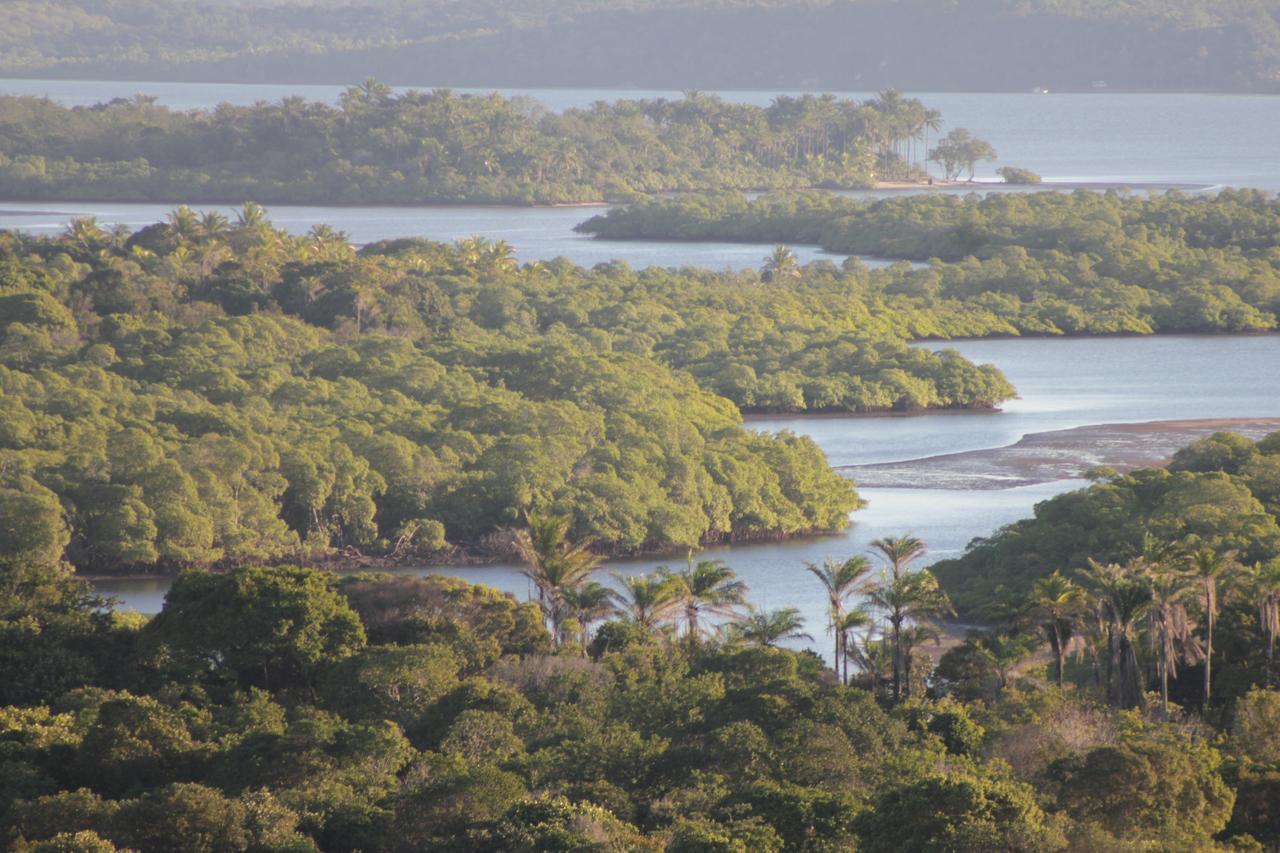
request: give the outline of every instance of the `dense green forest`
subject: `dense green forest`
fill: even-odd
[[[998,370],[906,344],[909,322],[931,328],[955,308],[924,309],[880,292],[865,268],[772,266],[765,274],[631,268],[617,262],[586,270],[562,260],[517,266],[506,246],[473,239],[454,246],[405,239],[354,250],[344,236],[320,226],[303,238],[272,229],[261,208],[247,204],[235,222],[185,209],[139,232],[107,232],[82,219],[56,239],[0,234],[0,554],[66,558],[84,570],[103,571],[362,553],[421,559],[456,547],[491,555],[510,550],[503,533],[534,508],[572,512],[577,533],[616,553],[843,528],[859,499],[810,440],[789,434],[761,435],[743,429],[740,411],[843,411],[992,406],[1014,393]]]
[[[240,202],[248,198],[270,203],[417,203],[434,202],[545,203],[591,202],[662,191],[866,186],[878,179],[920,175],[928,136],[940,126],[941,114],[890,89],[864,102],[812,95],[777,97],[768,108],[731,103],[692,91],[679,100],[626,100],[553,114],[531,99],[456,94],[446,90],[397,94],[372,80],[346,91],[337,107],[296,97],[242,107],[224,104],[212,111],[176,112],[143,97],[84,108],[67,108],[46,99],[0,96],[0,194],[9,199],[69,199]]]
[[[1280,561],[1248,569],[1233,550],[1164,543],[1120,564],[1093,563],[1079,578],[1048,574],[1007,608],[990,629],[972,633],[943,652],[932,643],[951,606],[929,570],[914,566],[925,544],[908,536],[876,540],[871,554],[788,568],[827,593],[832,663],[779,645],[812,638],[794,609],[759,610],[729,565],[690,557],[688,567],[617,579],[612,590],[593,578],[600,559],[567,535],[570,519],[534,514],[517,536],[534,593],[529,603],[451,578],[336,574],[289,566],[186,571],[177,578],[155,618],[114,611],[64,568],[39,560],[0,561],[0,841],[16,851],[490,851],[642,851],[750,853],[792,851],[1261,851],[1280,842],[1280,698],[1272,655],[1280,610]]]
[[[405,85],[715,88],[819,88],[865,92],[889,86],[918,90],[1029,91],[1035,86],[1086,91],[1101,81],[1113,89],[1275,91],[1280,82],[1280,9],[1274,0],[972,0],[961,3],[915,0],[483,0],[463,3],[438,0],[10,0],[0,24],[0,69],[7,74],[118,79],[170,79],[347,83],[372,75]]]
[[[1280,551],[1280,433],[1256,443],[1232,433],[1220,433],[1192,444],[1175,455],[1168,468],[1140,469],[1120,476],[1108,469],[1093,471],[1096,482],[1087,489],[1063,494],[1036,505],[1034,518],[1020,521],[973,543],[962,558],[937,564],[934,569],[959,608],[972,614],[1000,604],[1005,595],[1024,596],[1038,580],[1057,570],[1066,572],[1085,568],[1090,560],[1121,562],[1144,554],[1144,535],[1232,553],[1249,566],[1275,559]]]
[[[1274,236],[1280,232],[1280,201],[1267,192],[1227,190],[1212,195],[1091,193],[993,193],[982,197],[930,194],[866,201],[819,193],[769,195],[750,202],[737,192],[651,201],[613,209],[578,226],[581,231],[612,238],[763,241],[818,244],[833,252],[931,261],[925,269],[896,268],[876,274],[885,292],[912,297],[923,303],[958,301],[1001,322],[975,334],[1145,333],[1179,331],[1243,331],[1275,328],[1280,306],[1280,258]],[[969,318],[975,326],[986,322],[976,312]]]

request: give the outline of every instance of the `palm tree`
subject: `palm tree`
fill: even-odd
[[[569,539],[570,517],[529,513],[527,528],[515,533],[515,546],[525,564],[522,573],[532,581],[538,590],[538,600],[544,619],[551,631],[554,640],[558,645],[561,636],[560,625],[564,616],[564,592],[582,586],[601,563],[601,558],[591,552],[589,543],[574,543]]]
[[[216,239],[225,236],[229,228],[229,222],[226,216],[215,210],[210,210],[200,215],[199,220],[200,231],[206,239]]]
[[[684,583],[683,598],[683,615],[686,638],[691,647],[696,645],[704,629],[702,622],[706,616],[733,617],[745,602],[746,583],[736,579],[736,573],[721,560],[702,560],[695,563],[691,551],[687,568],[678,575]]]
[[[573,619],[579,623],[578,642],[584,647],[588,644],[591,624],[616,616],[618,611],[614,603],[614,594],[607,586],[590,579],[579,586],[562,590],[563,620]],[[563,644],[563,637],[558,641]]]
[[[1178,659],[1194,662],[1199,659],[1200,649],[1194,637],[1184,602],[1195,593],[1195,587],[1191,578],[1184,574],[1172,571],[1161,571],[1150,574],[1151,603],[1147,610],[1150,627],[1150,640],[1155,650],[1161,693],[1161,714],[1164,721],[1168,721],[1168,681],[1171,675],[1176,678]]]
[[[349,235],[345,231],[337,230],[326,224],[316,224],[308,231],[309,249],[316,258],[335,258],[350,252],[351,241]]]
[[[1280,557],[1265,563],[1257,563],[1250,571],[1247,582],[1247,590],[1258,610],[1259,624],[1267,639],[1267,647],[1266,682],[1269,687],[1276,683],[1274,662],[1277,639],[1280,634]]]
[[[761,271],[762,280],[771,281],[785,277],[799,277],[801,273],[797,255],[793,250],[784,245],[777,245],[767,258]]]
[[[193,210],[188,205],[182,205],[169,212],[167,218],[170,228],[174,234],[186,241],[193,240],[199,233],[199,219]]]
[[[1204,672],[1202,710],[1207,710],[1211,702],[1211,675],[1214,632],[1218,607],[1218,582],[1228,577],[1241,567],[1237,561],[1238,551],[1230,550],[1220,553],[1208,548],[1202,548],[1192,554],[1188,564],[1191,575],[1199,583],[1205,625]]]
[[[1043,631],[1052,649],[1056,663],[1056,682],[1059,687],[1063,687],[1067,646],[1080,627],[1081,620],[1088,607],[1087,595],[1082,587],[1062,575],[1060,571],[1055,571],[1049,576],[1036,581],[1030,601],[1028,615]]]
[[[932,109],[925,109],[921,123],[921,130],[923,137],[922,151],[926,152],[926,156],[924,161],[926,178],[929,176],[928,169],[928,162],[927,153],[929,149],[928,141],[930,131],[937,133],[940,131],[943,125],[943,115],[940,110]]]
[[[236,214],[238,228],[249,230],[266,228],[269,224],[265,208],[255,202],[249,201],[243,204],[241,208]]]
[[[1140,707],[1144,702],[1136,650],[1138,624],[1151,604],[1151,589],[1143,575],[1146,570],[1146,563],[1139,558],[1122,567],[1115,564],[1101,565],[1091,560],[1086,576],[1094,590],[1100,617],[1105,627],[1108,647],[1107,682],[1108,699],[1114,705],[1125,708]]]
[[[849,684],[848,668],[851,656],[862,667],[862,661],[866,660],[866,656],[858,651],[858,629],[870,630],[874,623],[872,616],[864,608],[856,608],[842,613],[834,627],[839,639],[843,669],[837,672],[844,684]],[[869,632],[863,643],[865,646],[870,640]]]
[[[783,641],[793,639],[802,639],[812,641],[813,637],[803,631],[804,621],[800,615],[798,609],[790,607],[765,611],[751,606],[745,616],[731,625],[731,636],[735,639],[756,645],[772,647]]]
[[[906,570],[909,564],[922,557],[926,552],[926,547],[923,541],[909,534],[895,537],[884,537],[874,540],[870,544],[890,565],[894,578],[900,577]]]
[[[841,628],[847,599],[861,589],[871,568],[869,560],[865,556],[857,555],[840,563],[830,558],[826,559],[821,567],[811,563],[806,564],[806,569],[820,580],[827,592],[829,628],[834,637],[833,669],[839,676],[844,655],[845,631]]]
[[[109,238],[107,233],[101,227],[96,217],[77,217],[70,221],[62,238],[66,242],[70,244],[83,255],[93,255],[106,246]]]
[[[684,602],[685,584],[681,577],[672,574],[663,566],[650,574],[631,576],[624,576],[616,573],[612,575],[621,588],[613,594],[622,613],[634,623],[650,632],[656,632],[666,623],[673,620]]]
[[[487,261],[489,265],[498,270],[510,270],[516,268],[515,248],[506,241],[500,239],[492,242],[489,247]]]
[[[893,655],[888,641],[882,638],[878,640],[874,638],[875,621],[867,615],[868,627],[856,642],[853,635],[846,647],[846,663],[850,658],[870,680],[870,690],[879,695],[883,674],[891,670]],[[865,610],[852,611],[865,614]]]
[[[926,569],[915,573],[894,575],[883,573],[878,584],[869,590],[869,600],[885,613],[890,629],[888,638],[894,650],[893,675],[893,693],[896,700],[909,699],[909,685],[905,684],[907,661],[909,637],[905,633],[915,627],[932,629],[937,620],[953,613],[949,598],[940,588],[934,575]]]

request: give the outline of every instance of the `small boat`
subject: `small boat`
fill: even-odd
[[[1036,86],[1032,91],[1033,94],[1049,94],[1049,89],[1044,87]]]
[[[1094,89],[1104,89],[1108,88],[1108,83],[1104,80],[1093,80],[1090,86]]]

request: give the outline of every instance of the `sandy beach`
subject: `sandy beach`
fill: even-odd
[[[1280,418],[1231,418],[1095,425],[1031,434],[1006,447],[947,454],[898,462],[841,467],[836,469],[866,488],[1001,489],[1082,477],[1090,468],[1106,465],[1121,471],[1167,464],[1177,450],[1193,441],[1220,431],[1236,432],[1255,439],[1280,430]]]

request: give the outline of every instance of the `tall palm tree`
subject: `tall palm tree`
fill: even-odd
[[[1187,563],[1191,575],[1199,585],[1201,599],[1200,603],[1204,614],[1205,630],[1203,697],[1202,709],[1207,710],[1211,703],[1213,639],[1218,607],[1218,582],[1229,578],[1241,566],[1237,561],[1238,551],[1230,550],[1220,553],[1208,548],[1201,548],[1191,555]]]
[[[829,629],[834,636],[833,668],[839,675],[844,655],[845,632],[840,626],[843,620],[847,600],[865,586],[866,577],[871,571],[870,561],[860,554],[843,561],[827,558],[821,566],[811,563],[806,564],[806,569],[822,583],[827,593]]]
[[[930,131],[936,133],[940,131],[943,125],[943,115],[940,110],[932,109],[925,109],[921,125],[921,130],[923,137],[922,150],[926,155],[923,161],[924,163],[926,177],[928,177],[928,162],[927,153],[929,149],[929,145],[928,141]]]
[[[198,236],[200,223],[197,215],[188,205],[181,205],[167,214],[167,220],[172,232],[185,241],[193,240]]]
[[[505,240],[499,239],[490,243],[486,260],[488,264],[497,270],[510,270],[515,268],[517,264],[515,256],[515,248]]]
[[[242,229],[253,230],[266,228],[269,224],[266,209],[254,201],[248,201],[243,204],[240,210],[236,212],[237,227]]]
[[[679,576],[673,575],[663,566],[651,573],[643,575],[625,576],[616,573],[612,575],[621,588],[613,594],[621,612],[637,625],[650,632],[656,633],[667,623],[672,622],[679,612],[684,601],[685,583]]]
[[[349,236],[346,232],[335,229],[326,224],[315,224],[309,231],[307,237],[309,242],[308,248],[312,255],[321,259],[329,259],[338,258],[351,253],[351,241]]]
[[[229,222],[226,216],[214,209],[201,214],[199,218],[200,231],[205,239],[217,239],[225,236],[229,228]]]
[[[706,616],[733,617],[745,603],[746,584],[736,578],[736,573],[721,560],[700,560],[695,563],[691,552],[687,568],[678,575],[684,583],[682,607],[686,639],[691,646],[695,646],[704,630],[703,622]]]
[[[1268,686],[1274,686],[1276,682],[1275,664],[1275,650],[1280,630],[1280,557],[1265,563],[1258,563],[1250,570],[1247,580],[1247,591],[1258,611],[1260,627],[1267,638],[1266,669],[1266,681]]]
[[[787,277],[800,277],[800,270],[798,257],[794,251],[785,245],[777,245],[766,259],[760,275],[766,282]]]
[[[1170,676],[1176,678],[1178,660],[1194,662],[1200,658],[1200,650],[1192,632],[1192,626],[1184,603],[1197,591],[1193,580],[1185,574],[1173,571],[1160,571],[1150,574],[1151,603],[1147,610],[1150,627],[1150,640],[1156,654],[1157,669],[1161,693],[1161,715],[1163,720],[1168,721],[1168,683]]]
[[[76,217],[70,221],[61,239],[70,245],[82,255],[92,255],[105,248],[109,240],[109,235],[103,230],[96,217]]]
[[[842,681],[846,686],[849,682],[848,670],[850,657],[860,664],[866,656],[858,651],[858,630],[871,630],[874,620],[869,612],[862,608],[855,608],[842,613],[834,628],[840,639],[842,670],[836,670]],[[870,641],[869,632],[863,644]]]
[[[525,564],[522,573],[531,580],[538,590],[538,600],[545,622],[549,627],[554,641],[559,644],[561,635],[560,625],[564,616],[564,592],[582,586],[602,562],[601,558],[590,551],[589,542],[573,543],[569,536],[571,517],[529,513],[527,527],[515,533],[515,546]]]
[[[730,635],[735,639],[756,645],[772,647],[785,640],[794,639],[803,639],[812,641],[813,637],[803,631],[804,619],[800,615],[798,609],[792,607],[770,610],[765,610],[750,606],[746,615],[730,625]]]
[[[589,580],[578,586],[565,589],[561,592],[563,612],[563,622],[572,619],[577,621],[579,625],[578,642],[584,647],[589,643],[591,625],[595,623],[612,617],[618,614],[612,590],[597,581]],[[567,638],[563,637],[559,641],[562,645]]]
[[[1059,687],[1063,687],[1067,646],[1080,628],[1081,621],[1088,608],[1088,598],[1083,588],[1062,575],[1060,571],[1055,571],[1050,575],[1035,582],[1029,605],[1028,615],[1043,631],[1055,656],[1056,668],[1056,682]]]
[[[1103,565],[1091,560],[1086,576],[1094,592],[1100,617],[1105,627],[1108,647],[1107,680],[1108,699],[1114,705],[1125,708],[1140,707],[1144,702],[1136,650],[1138,625],[1151,604],[1151,588],[1145,577],[1147,564],[1139,558],[1123,566],[1113,564]]]
[[[868,597],[872,604],[884,612],[889,625],[889,640],[893,648],[893,693],[896,700],[909,699],[909,684],[906,683],[908,644],[911,639],[906,632],[916,627],[932,629],[938,620],[953,613],[949,598],[940,588],[934,575],[926,569],[915,573],[894,575],[883,573],[879,582],[869,590]]]
[[[895,578],[903,575],[911,563],[924,556],[927,550],[924,542],[910,534],[895,537],[883,537],[870,542],[871,547],[883,557],[889,565]]]

